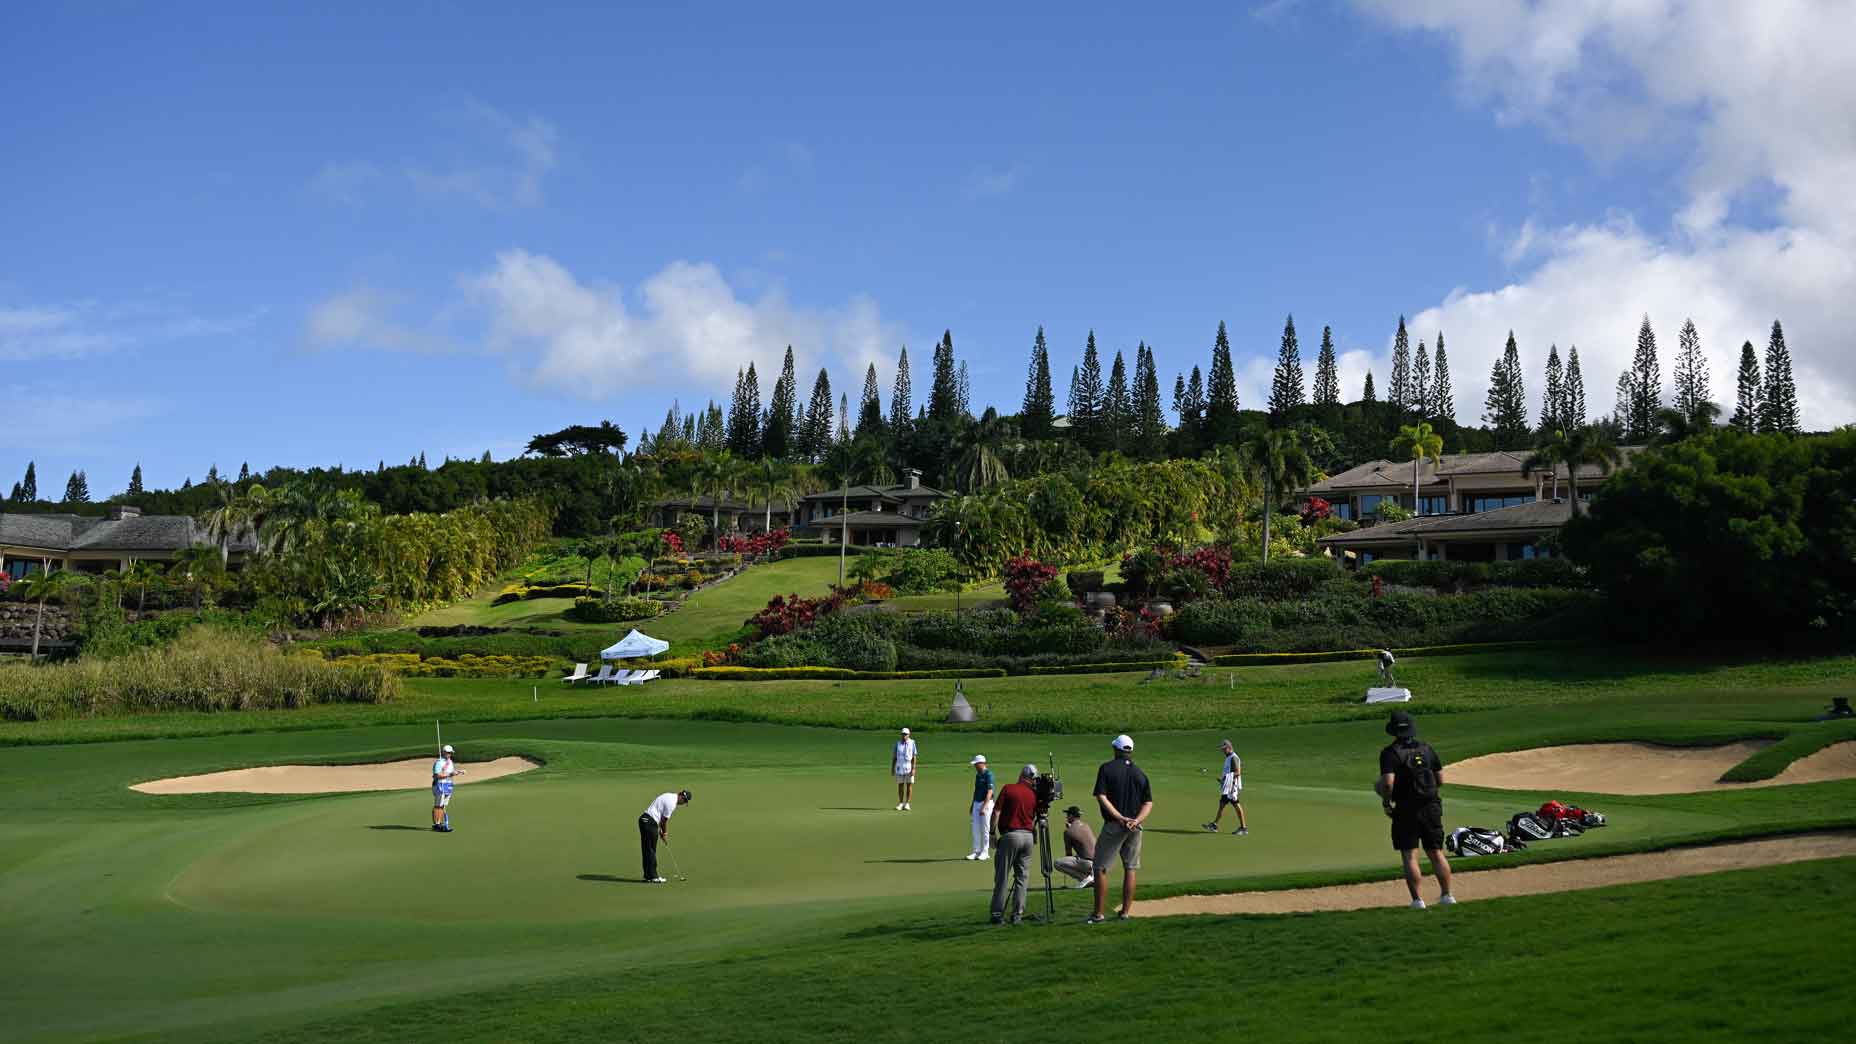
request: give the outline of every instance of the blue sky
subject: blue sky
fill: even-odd
[[[635,435],[670,403],[726,398],[737,365],[756,360],[767,390],[785,344],[854,396],[866,362],[877,362],[886,396],[896,349],[907,343],[923,388],[929,345],[949,327],[981,401],[1016,408],[1033,331],[1045,326],[1060,373],[1075,362],[1090,328],[1106,350],[1154,344],[1164,379],[1205,361],[1217,322],[1229,323],[1247,404],[1260,404],[1285,314],[1293,312],[1310,361],[1323,324],[1334,326],[1349,398],[1369,365],[1379,377],[1396,317],[1410,315],[1415,339],[1448,335],[1461,419],[1479,415],[1489,364],[1511,327],[1534,374],[1550,343],[1580,345],[1593,406],[1603,410],[1645,312],[1671,353],[1682,318],[1694,316],[1713,360],[1716,398],[1730,397],[1737,346],[1785,320],[1810,427],[1856,420],[1847,341],[1832,338],[1856,286],[1856,215],[1843,197],[1856,162],[1852,60],[1828,42],[1854,21],[1849,2],[1795,0],[1712,18],[1678,0],[1640,0],[1597,13],[1515,0],[1284,1],[1170,14],[1108,6],[1056,16],[941,5],[919,16],[848,6],[706,8],[700,15],[427,4],[388,13],[253,14],[244,4],[1,13],[0,197],[0,474],[9,486],[30,457],[47,485],[82,467],[99,495],[119,489],[136,461],[162,486],[220,468],[516,453],[532,433],[610,417]]]

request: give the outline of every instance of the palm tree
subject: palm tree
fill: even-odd
[[[1579,511],[1578,471],[1582,466],[1591,465],[1607,475],[1622,463],[1622,455],[1608,434],[1595,426],[1587,426],[1570,433],[1566,438],[1564,462],[1568,468],[1571,497],[1574,511]]]
[[[955,440],[956,458],[954,468],[956,487],[961,492],[970,493],[1006,482],[1012,477],[1002,455],[1006,450],[1006,442],[1012,433],[1009,425],[1000,419],[995,408],[988,407],[981,419],[964,430]]]
[[[587,573],[586,586],[590,594],[595,563],[606,554],[605,542],[598,538],[589,538],[579,541],[574,547],[575,556],[586,561],[587,565]]]
[[[61,569],[56,571],[43,571],[29,575],[18,584],[20,596],[24,599],[38,601],[38,607],[34,626],[30,660],[36,661],[40,647],[43,621],[47,602],[54,598],[61,598],[84,583],[82,575],[67,569]]]
[[[838,586],[843,587],[845,583],[847,549],[850,529],[843,519],[848,513],[848,491],[851,484],[857,481],[869,482],[877,480],[884,475],[887,465],[881,442],[868,435],[863,438],[836,442],[827,450],[824,466],[828,471],[837,475],[841,486],[842,504],[840,518],[840,553]]]
[[[743,484],[746,473],[746,465],[729,450],[723,449],[710,455],[704,460],[698,473],[702,485],[709,493],[712,499],[712,512],[711,529],[717,540],[721,534],[719,513],[721,502]]]
[[[1524,478],[1530,477],[1538,470],[1549,470],[1553,477],[1552,498],[1558,500],[1558,469],[1565,462],[1568,443],[1567,433],[1562,429],[1555,429],[1551,434],[1541,440],[1530,455],[1523,462],[1521,471]]]
[[[194,596],[194,607],[196,611],[202,607],[204,585],[209,577],[224,570],[218,548],[208,545],[195,545],[178,552],[169,569],[169,576],[179,578],[189,586]]]
[[[264,486],[253,482],[243,491],[233,484],[222,482],[217,484],[218,505],[204,518],[208,539],[220,546],[222,566],[229,561],[229,546],[232,541],[248,533],[255,533],[262,524],[269,509],[270,498]]]
[[[1665,408],[1658,411],[1655,418],[1655,430],[1650,439],[1651,445],[1661,445],[1679,442],[1694,436],[1713,431],[1723,409],[1713,402],[1702,401],[1689,414],[1675,408]]]
[[[755,487],[764,498],[765,517],[763,530],[771,533],[771,505],[778,500],[787,509],[789,519],[799,498],[817,490],[818,482],[816,471],[809,465],[765,457],[755,468],[754,481]]]
[[[159,579],[161,574],[155,563],[146,559],[139,559],[132,562],[128,570],[123,573],[122,578],[124,582],[138,586],[138,615],[145,611],[146,591],[149,583]]]
[[[1283,490],[1303,487],[1312,481],[1316,470],[1295,432],[1289,429],[1275,429],[1266,432],[1239,447],[1239,458],[1248,472],[1260,480],[1264,486],[1262,560],[1268,562],[1271,518],[1279,504]]]
[[[1393,452],[1411,459],[1413,463],[1414,514],[1420,514],[1420,470],[1422,461],[1427,458],[1440,465],[1444,442],[1429,422],[1421,421],[1417,424],[1402,426],[1390,443]]]

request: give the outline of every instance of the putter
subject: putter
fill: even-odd
[[[673,866],[673,876],[676,880],[686,882],[688,881],[687,876],[681,872],[680,865],[667,838],[663,840],[663,846],[666,852],[670,855]]]

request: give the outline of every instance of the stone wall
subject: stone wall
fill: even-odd
[[[31,641],[38,608],[36,603],[0,602],[0,641],[11,640]],[[69,610],[55,605],[46,605],[42,641],[60,641],[74,636],[73,618]]]

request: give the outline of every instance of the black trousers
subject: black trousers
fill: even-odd
[[[643,878],[647,882],[658,878],[656,851],[659,838],[659,827],[655,820],[647,814],[640,817],[638,821],[641,847]]]

